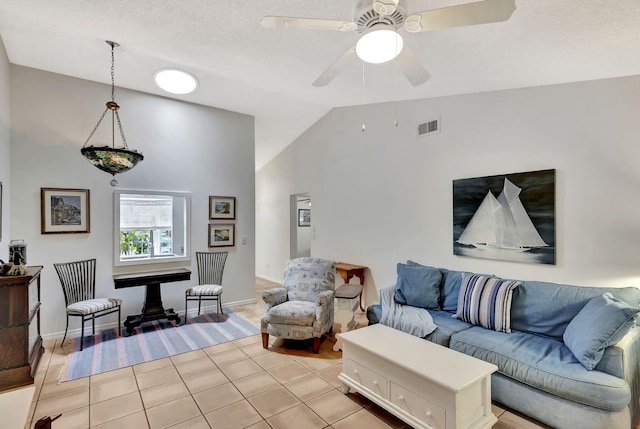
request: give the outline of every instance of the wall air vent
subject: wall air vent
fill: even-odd
[[[417,131],[417,136],[426,136],[441,132],[440,131],[440,117],[420,124],[418,124]]]

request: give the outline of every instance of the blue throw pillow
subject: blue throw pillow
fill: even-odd
[[[398,275],[394,298],[395,302],[399,304],[428,309],[437,309],[439,306],[440,290],[439,288],[442,277],[440,270],[436,268],[417,265],[410,265],[397,263],[397,272]]]
[[[463,273],[459,292],[456,318],[472,324],[481,326],[485,328],[501,332],[511,333],[511,303],[513,291],[521,282],[470,273]]]
[[[605,293],[591,299],[570,322],[563,336],[564,343],[587,370],[592,370],[602,358],[604,351],[607,347],[620,341],[636,323],[636,315],[640,312],[640,308],[630,306],[623,301],[616,298],[610,293]]]

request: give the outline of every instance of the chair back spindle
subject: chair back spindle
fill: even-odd
[[[64,294],[65,300],[67,306],[74,303],[95,298],[95,276],[96,258],[87,260],[65,263],[57,263],[53,264],[60,279]]]
[[[228,252],[196,252],[198,271],[198,277],[199,285],[212,284],[221,286],[223,274]]]

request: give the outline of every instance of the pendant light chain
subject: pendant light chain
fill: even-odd
[[[110,41],[105,42],[111,46],[111,67],[110,71],[111,79],[111,100],[106,103],[106,108],[102,113],[97,123],[90,134],[81,150],[81,154],[93,165],[99,169],[114,176],[110,183],[113,186],[117,186],[119,182],[115,179],[115,175],[129,171],[145,158],[141,153],[135,150],[130,150],[126,140],[118,111],[120,107],[115,101],[115,47],[121,46],[118,43]],[[93,146],[90,142],[109,110],[111,113],[111,145]],[[116,121],[123,146],[115,147],[115,127]]]
[[[114,53],[115,45],[111,43],[111,87],[112,85],[111,92],[111,101],[115,103],[115,86],[114,73],[115,75],[114,69],[115,71],[114,66],[115,60]]]
[[[112,115],[114,114],[116,118],[123,147],[127,150],[129,149],[118,112],[119,106],[115,101],[115,61],[114,50],[117,45],[115,42],[108,42],[111,47],[111,68],[110,72],[111,76],[111,102],[115,108],[107,106],[107,107],[103,112],[100,118],[82,147],[87,147],[89,143],[108,111],[112,109]]]

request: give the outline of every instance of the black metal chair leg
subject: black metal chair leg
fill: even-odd
[[[201,311],[201,302],[202,298],[200,297],[199,296],[198,303],[198,315],[200,315]]]
[[[61,346],[63,345],[66,338],[68,329],[69,321],[69,316],[67,312],[66,319],[66,324],[65,333],[62,341]]]
[[[81,342],[80,351],[82,351],[83,350],[84,336],[85,316],[82,316],[81,333]]]

